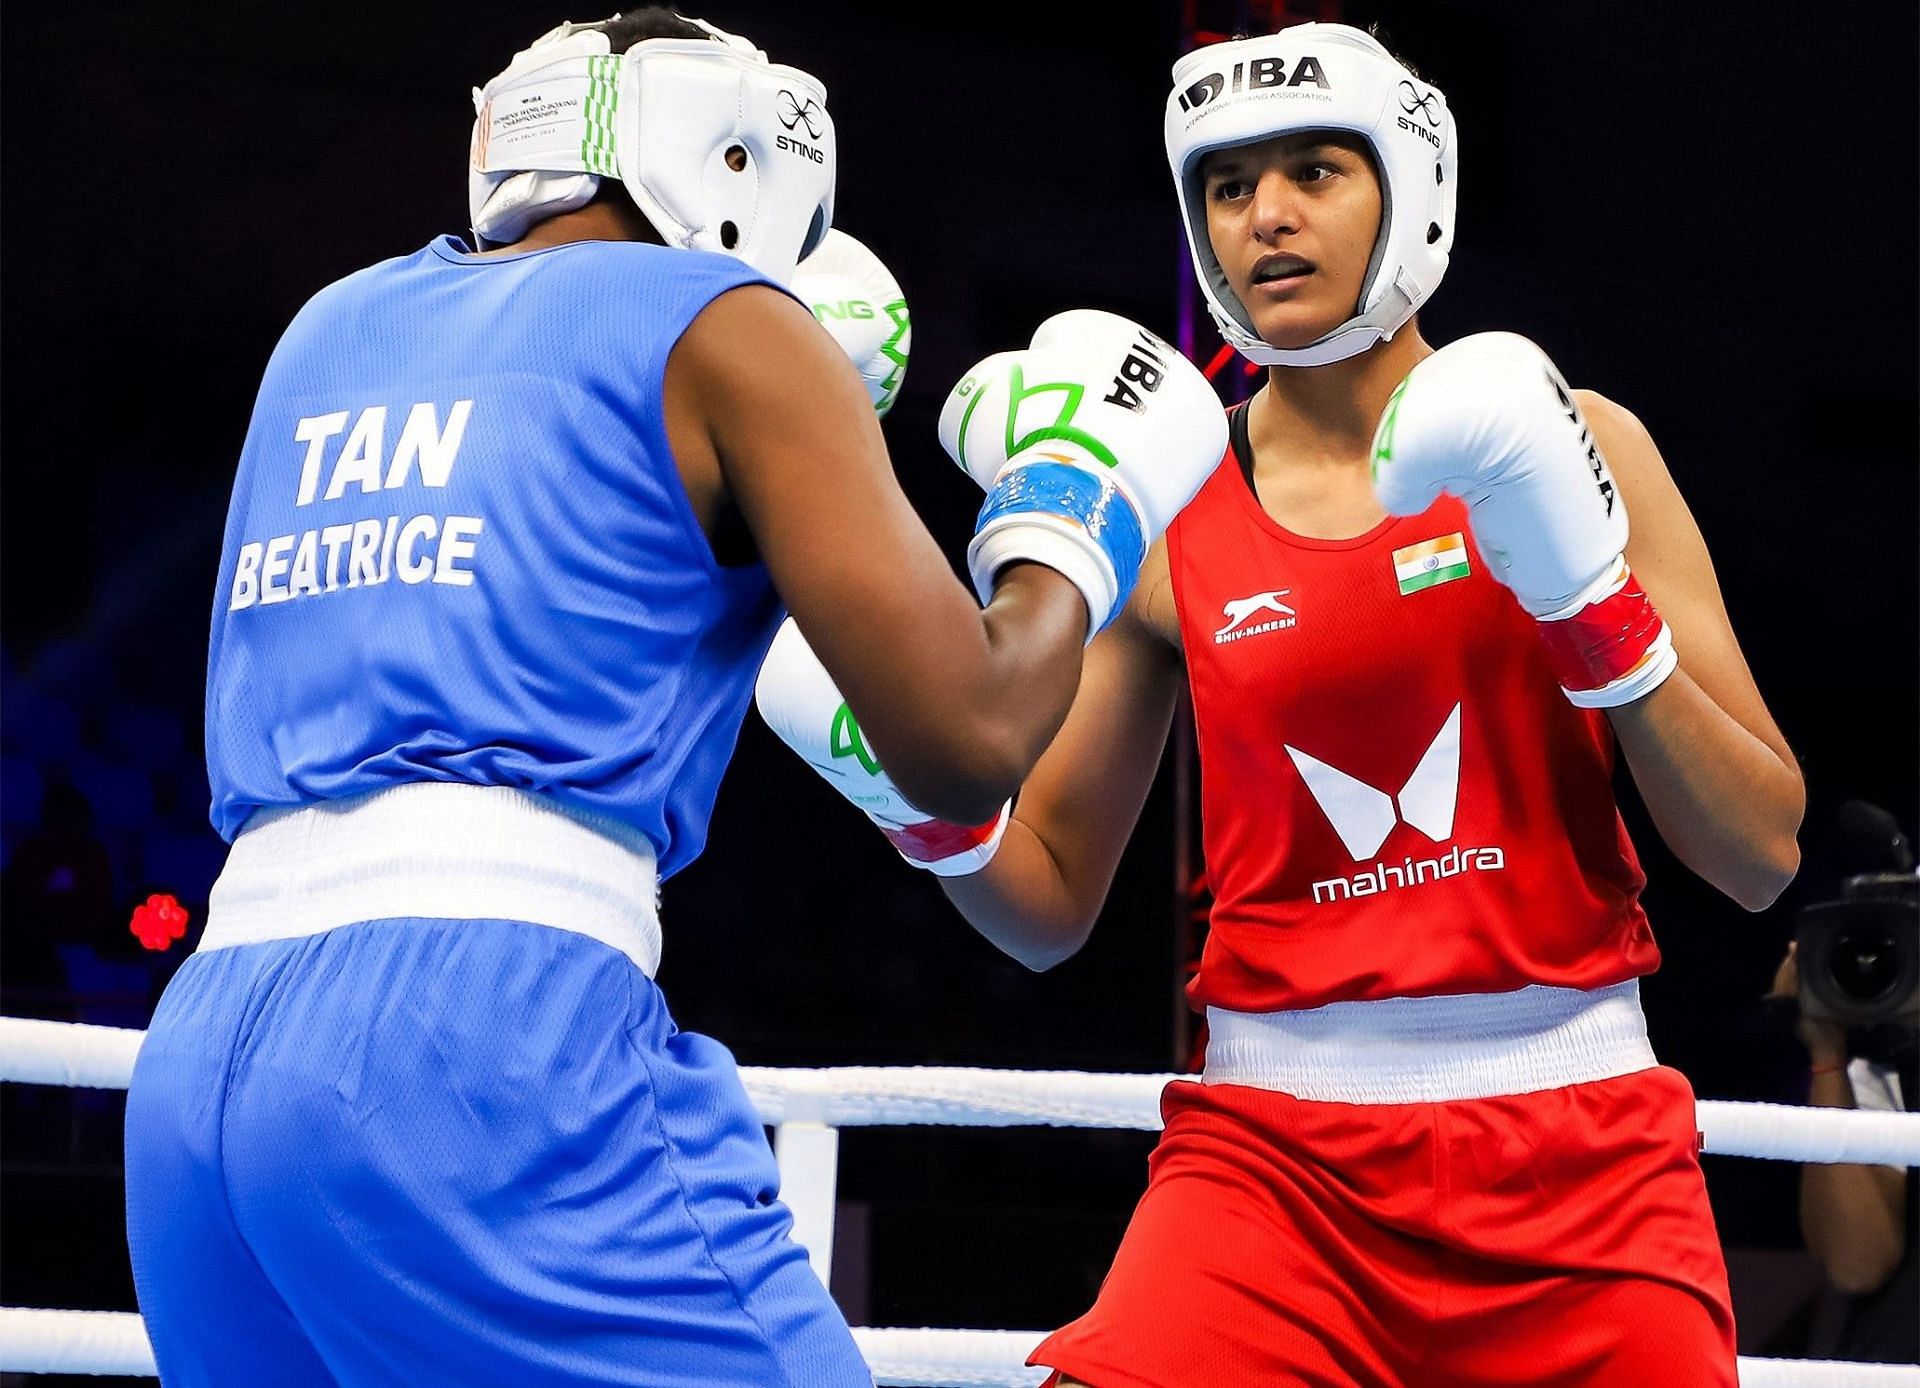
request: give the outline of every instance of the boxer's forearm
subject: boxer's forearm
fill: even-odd
[[[1016,816],[1010,823],[997,854],[980,873],[942,879],[943,890],[973,928],[1003,952],[1035,971],[1046,970],[1075,954],[1090,935],[1099,902],[1089,909],[1079,901],[1045,843]]]
[[[1637,786],[1665,842],[1688,867],[1747,909],[1758,912],[1774,901],[1798,870],[1799,852],[1795,837],[1805,809],[1804,785],[1798,770],[1718,705],[1689,676],[1684,666],[1648,697],[1608,711]]]
[[[1071,956],[1085,943],[1102,908],[1161,761],[1184,673],[1180,660],[1148,613],[1154,595],[1169,592],[1165,545],[1156,545],[1150,552],[1139,589],[1123,615],[1088,647],[1076,699],[1064,726],[1023,787],[997,855],[982,871],[942,882],[947,894],[977,931],[1006,953],[1035,970],[1047,969]]]

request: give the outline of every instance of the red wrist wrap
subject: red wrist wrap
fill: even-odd
[[[1662,620],[1629,570],[1619,589],[1563,620],[1542,621],[1538,624],[1554,675],[1563,688],[1576,691],[1598,690],[1633,672],[1646,659],[1649,649],[1665,627]]]
[[[895,829],[879,826],[886,837],[904,856],[916,862],[937,862],[974,849],[991,839],[1000,822],[1001,815],[996,814],[992,819],[978,826],[962,826],[938,820],[930,820],[902,829]]]

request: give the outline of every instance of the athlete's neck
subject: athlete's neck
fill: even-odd
[[[1256,456],[1280,461],[1292,459],[1366,464],[1376,426],[1391,393],[1414,365],[1434,351],[1421,336],[1417,322],[1409,324],[1388,341],[1346,360],[1316,367],[1270,367],[1266,386],[1252,400],[1248,422]]]
[[[619,199],[603,195],[572,211],[557,214],[536,223],[519,241],[489,248],[481,254],[514,254],[582,241],[639,241],[661,244],[661,237],[637,209]]]

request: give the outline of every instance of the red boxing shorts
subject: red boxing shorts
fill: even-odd
[[[1204,1385],[1322,1388],[1489,1388],[1549,1385],[1637,1388],[1736,1388],[1736,1343],[1726,1275],[1699,1164],[1693,1093],[1679,1072],[1658,1067],[1615,1078],[1518,1095],[1441,1103],[1367,1105],[1313,1102],[1250,1087],[1175,1082],[1162,1097],[1165,1132],[1150,1160],[1150,1181],[1091,1312],[1047,1338],[1030,1359],[1099,1388],[1200,1388]]]

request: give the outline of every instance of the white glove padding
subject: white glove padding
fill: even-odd
[[[1564,378],[1537,345],[1518,335],[1488,332],[1455,341],[1418,364],[1388,400],[1372,448],[1372,484],[1383,507],[1393,515],[1419,515],[1444,491],[1466,502],[1475,541],[1494,578],[1512,590],[1524,609],[1539,620],[1556,673],[1573,703],[1606,708],[1645,696],[1677,666],[1669,635],[1622,559],[1629,532],[1625,503]]]
[[[1090,608],[1089,639],[1121,611],[1147,549],[1218,466],[1226,450],[1227,424],[1221,404],[1203,375],[1157,335],[1118,315],[1083,308],[1055,315],[1040,326],[1027,349],[996,354],[977,364],[950,392],[939,420],[939,437],[950,456],[988,493],[967,558],[981,600],[989,600],[997,572],[1008,563],[1028,559],[1054,568],[1076,584]]]
[[[896,400],[907,367],[912,339],[909,308],[895,279],[882,262],[860,240],[831,228],[813,253],[797,265],[790,289],[805,302],[857,367],[878,415],[885,416]]]
[[[1539,347],[1515,334],[1489,333],[1467,337],[1442,348],[1416,366],[1390,400],[1376,434],[1372,464],[1374,489],[1386,511],[1403,516],[1424,512],[1443,491],[1469,504],[1475,541],[1498,578],[1536,618],[1565,608],[1611,568],[1628,541],[1625,505],[1563,378]]]
[[[755,703],[762,717],[774,733],[838,791],[868,814],[908,863],[942,876],[962,876],[981,870],[996,852],[1010,815],[1007,805],[985,826],[960,826],[928,817],[904,798],[878,763],[848,705],[791,618],[780,626],[755,684]]]

